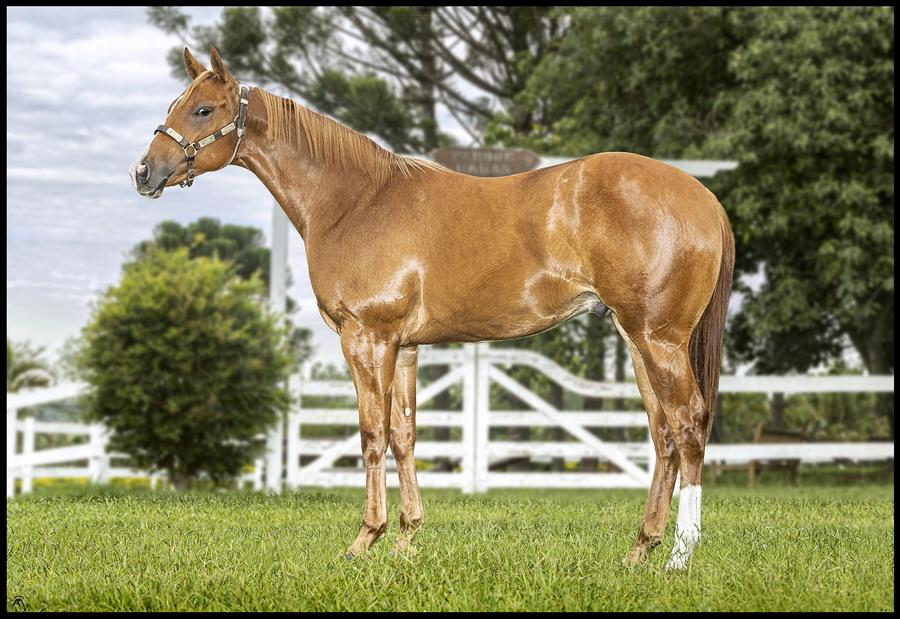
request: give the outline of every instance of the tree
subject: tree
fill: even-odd
[[[41,356],[44,350],[43,348],[33,348],[28,342],[14,343],[8,336],[7,341],[7,393],[14,393],[24,389],[43,387],[49,386],[54,381],[54,374],[49,365]]]
[[[79,356],[82,374],[91,387],[87,402],[89,418],[103,422],[112,431],[110,449],[128,454],[136,467],[167,472],[175,487],[184,489],[202,473],[218,484],[232,478],[264,448],[256,437],[267,430],[285,409],[289,397],[284,387],[290,365],[283,329],[265,307],[263,286],[256,276],[246,280],[237,276],[235,267],[214,257],[191,259],[183,247],[172,252],[149,250],[142,259],[126,264],[119,284],[108,289],[93,309],[91,318],[82,333],[84,343]]]
[[[400,81],[409,97],[420,105],[426,125],[436,125],[436,103],[441,102],[477,143],[481,141],[484,127],[496,114],[492,100],[499,104],[503,111],[502,118],[511,125],[513,131],[524,131],[532,123],[532,108],[516,105],[516,96],[525,86],[531,72],[561,29],[559,22],[547,7],[341,7],[340,11],[349,23],[341,32],[351,39],[359,41],[372,51],[375,61],[373,69]],[[475,93],[468,95],[456,84],[460,81],[469,85]],[[438,145],[426,135],[426,147],[430,149]]]
[[[885,7],[764,9],[754,26],[753,37],[732,55],[730,67],[741,87],[724,96],[733,112],[722,145],[743,156],[740,168],[731,173],[724,197],[731,203],[738,245],[739,267],[744,273],[761,269],[765,277],[759,289],[740,282],[735,288],[744,295],[742,310],[732,326],[731,351],[739,359],[752,360],[761,371],[803,370],[838,358],[849,343],[858,351],[866,368],[874,374],[893,374],[893,145],[893,9]],[[879,396],[879,406],[893,433],[893,395]]]
[[[422,152],[453,143],[449,136],[439,131],[436,106],[443,105],[465,129],[474,143],[481,142],[484,127],[497,113],[497,103],[503,111],[502,118],[520,132],[531,124],[531,108],[517,105],[515,97],[526,84],[529,75],[562,27],[547,7],[453,7],[357,6],[353,7],[277,7],[265,16],[256,8],[224,8],[220,23],[191,27],[189,17],[172,7],[148,8],[148,20],[165,31],[179,36],[186,45],[205,47],[212,43],[228,59],[234,73],[267,85],[279,87],[360,131],[377,134],[397,152]],[[174,75],[184,80],[180,48],[169,52]]]
[[[721,146],[741,156],[741,167],[728,175],[725,194],[739,242],[739,269],[750,274],[761,267],[766,279],[758,289],[739,283],[737,288],[744,296],[742,311],[734,326],[731,351],[764,371],[802,370],[841,355],[847,337],[872,373],[893,372],[893,14],[892,8],[813,8],[765,10],[754,26],[752,38],[733,53],[730,64],[740,88],[726,95],[732,112]]]
[[[262,231],[254,227],[223,224],[217,219],[205,217],[184,226],[174,221],[163,221],[155,227],[152,239],[140,242],[131,250],[132,260],[140,260],[150,252],[158,249],[170,251],[180,248],[187,248],[191,258],[215,256],[222,260],[228,260],[234,263],[237,275],[246,280],[258,275],[264,283],[266,291],[270,290],[270,280],[271,250],[266,246]],[[296,367],[311,357],[313,352],[312,335],[311,330],[293,325],[289,336],[292,355]],[[287,311],[289,315],[298,309],[296,301],[287,296]],[[290,287],[292,279],[288,269],[286,283]]]
[[[530,74],[527,85],[515,97],[520,108],[532,109],[534,122],[521,130],[499,118],[488,128],[486,141],[496,144],[527,146],[539,152],[580,156],[603,151],[625,150],[660,157],[702,157],[706,141],[719,130],[728,113],[719,100],[719,94],[733,87],[735,80],[728,70],[729,53],[740,43],[743,24],[753,16],[748,11],[724,7],[581,7],[556,9],[552,17],[568,25]],[[735,11],[741,11],[740,19],[731,19]]]

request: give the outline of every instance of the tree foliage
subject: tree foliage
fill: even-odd
[[[93,310],[90,322],[85,326],[79,358],[83,376],[92,387],[87,403],[90,418],[100,421],[112,430],[110,449],[128,454],[137,467],[165,471],[179,488],[202,473],[219,484],[234,477],[264,446],[255,438],[273,424],[287,405],[288,396],[284,386],[290,365],[283,330],[265,308],[263,287],[256,275],[246,280],[237,276],[234,266],[215,257],[191,259],[183,247],[171,252],[150,249],[142,259],[125,265],[120,283],[108,289]]]
[[[762,268],[765,279],[757,290],[745,284],[738,287],[744,296],[742,311],[733,326],[732,352],[755,363],[763,371],[803,370],[841,354],[846,337],[860,353],[867,368],[876,374],[893,372],[893,10],[883,8],[823,8],[763,9],[752,30],[752,37],[731,55],[729,67],[740,87],[723,95],[732,113],[719,147],[741,158],[741,166],[726,179],[725,196],[738,238],[739,267],[746,273]]]
[[[14,393],[24,389],[36,388],[49,386],[54,381],[54,374],[48,362],[42,358],[44,348],[35,348],[28,342],[15,343],[8,336],[7,341],[7,393]]]
[[[190,26],[190,18],[174,7],[149,7],[148,20],[163,30],[178,35],[186,45],[203,48],[213,43],[228,61],[235,74],[263,85],[275,86],[360,131],[376,134],[398,152],[422,152],[453,143],[449,135],[441,132],[437,121],[439,103],[458,121],[475,143],[481,142],[484,126],[495,117],[499,107],[507,112],[501,116],[517,131],[524,131],[532,121],[532,108],[518,105],[515,97],[525,86],[530,74],[562,28],[558,18],[546,7],[458,7],[351,6],[345,7],[278,7],[265,12],[257,8],[227,7],[215,24]],[[180,48],[169,53],[174,75],[184,80]]]
[[[265,286],[266,291],[270,290],[271,250],[266,246],[262,231],[255,227],[223,224],[216,218],[205,217],[185,225],[172,221],[163,221],[154,228],[153,238],[141,242],[132,249],[131,255],[134,260],[140,260],[154,250],[172,251],[181,248],[187,248],[190,258],[214,257],[234,263],[236,274],[246,280],[256,275],[260,277]],[[293,326],[290,333],[291,352],[295,367],[310,358],[313,352],[312,333],[308,328]],[[296,301],[287,296],[287,313],[291,314],[297,307]],[[286,281],[287,286],[291,286],[292,276],[288,269]]]
[[[519,131],[500,114],[487,130],[488,143],[525,146],[548,154],[578,156],[605,151],[627,151],[662,157],[697,157],[703,154],[705,141],[719,130],[727,112],[718,100],[718,94],[734,86],[735,80],[728,72],[728,56],[740,40],[741,22],[729,19],[735,9],[719,7],[580,7],[556,9],[554,16],[568,25],[563,35],[554,41],[549,53],[544,54],[516,98],[519,107],[532,110],[533,124]]]

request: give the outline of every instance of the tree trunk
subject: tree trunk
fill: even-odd
[[[421,70],[426,79],[420,83],[421,95],[420,105],[421,109],[421,118],[420,123],[423,134],[423,145],[426,153],[439,147],[439,137],[438,124],[436,118],[436,105],[435,84],[438,76],[437,63],[433,41],[435,35],[433,25],[434,19],[433,15],[434,7],[421,7],[417,9],[422,13],[422,26],[420,32],[421,49],[420,56]]]
[[[866,331],[860,330],[850,334],[851,340],[861,356],[864,364],[870,374],[877,375],[892,374],[894,370],[893,353],[893,303],[886,300],[882,310],[875,319],[865,323]],[[887,420],[890,439],[894,439],[894,393],[884,393],[876,395],[876,411]]]
[[[867,367],[872,375],[892,374],[894,370],[892,346],[886,345],[887,333],[893,329],[893,310],[892,305],[889,311],[887,307],[881,313],[874,329],[869,338],[869,350]],[[888,420],[889,436],[893,442],[894,434],[894,393],[881,393],[876,398],[876,410]]]
[[[710,442],[719,443],[723,442],[724,432],[724,422],[722,397],[721,395],[717,398],[711,436],[709,439]]]
[[[776,431],[783,431],[784,427],[784,421],[785,399],[783,393],[773,393],[770,403],[772,429]]]
[[[179,492],[184,492],[190,489],[191,480],[190,476],[184,474],[170,469],[169,476],[170,482],[173,488],[174,489]]]

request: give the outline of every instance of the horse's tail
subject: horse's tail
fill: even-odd
[[[716,201],[720,214],[723,243],[723,248],[718,279],[712,296],[691,337],[689,350],[693,370],[709,413],[706,435],[708,440],[715,414],[715,408],[718,391],[723,338],[731,289],[735,256],[734,237],[724,208]]]

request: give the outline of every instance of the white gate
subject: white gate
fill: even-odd
[[[469,344],[460,349],[437,349],[426,347],[420,349],[419,366],[444,365],[451,367],[449,372],[428,385],[420,386],[417,395],[417,427],[449,426],[461,429],[461,440],[441,442],[418,441],[415,452],[419,459],[446,458],[460,462],[453,472],[441,473],[424,470],[417,474],[422,487],[454,487],[469,492],[501,487],[647,487],[652,469],[654,453],[649,437],[639,442],[613,443],[603,441],[586,428],[593,427],[617,427],[648,428],[644,412],[602,412],[560,411],[504,372],[504,366],[521,365],[532,367],[566,389],[583,396],[613,398],[638,398],[636,385],[600,383],[577,378],[543,356],[526,350],[490,348],[487,344]],[[309,408],[303,404],[304,396],[355,397],[351,382],[305,381],[299,387],[300,405],[290,413],[287,424],[287,448],[286,479],[288,486],[361,486],[366,478],[359,470],[334,467],[336,461],[345,456],[359,457],[361,448],[357,409]],[[493,461],[515,457],[543,457],[547,456],[570,458],[594,457],[611,462],[621,472],[573,473],[517,472],[490,472],[490,465]],[[562,427],[578,442],[518,442],[490,440],[490,428],[499,426]],[[420,410],[436,395],[456,384],[462,383],[462,411]],[[498,385],[532,408],[528,411],[493,411],[490,406],[491,383]],[[301,428],[317,425],[336,426],[343,423],[356,429],[352,435],[338,439],[303,438]],[[395,487],[398,483],[396,475],[388,477],[388,484]],[[301,466],[301,457],[315,457]],[[389,468],[393,468],[389,453]]]

